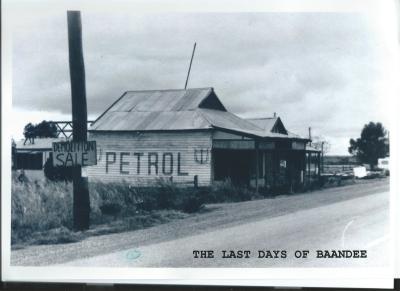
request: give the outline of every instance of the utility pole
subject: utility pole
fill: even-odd
[[[71,85],[72,111],[73,127],[72,129],[73,141],[78,142],[87,141],[87,112],[84,63],[83,57],[82,38],[82,28],[80,11],[67,11],[68,33],[69,55],[69,61]],[[82,166],[74,166],[72,170],[73,172],[73,226],[75,230],[85,230],[89,228],[90,203],[87,178],[82,177]]]
[[[191,58],[189,67],[186,80],[184,89],[186,90],[190,74],[192,63],[196,47],[196,43],[195,41],[194,45]]]

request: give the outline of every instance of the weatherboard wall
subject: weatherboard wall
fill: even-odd
[[[90,180],[98,180],[106,182],[110,182],[125,181],[136,185],[147,186],[153,185],[161,179],[168,179],[172,178],[174,182],[193,186],[194,176],[198,176],[198,185],[209,185],[211,181],[211,152],[212,140],[210,131],[153,132],[102,132],[98,131],[89,133],[89,140],[96,140],[97,144],[97,165],[89,167],[87,167],[87,174]]]

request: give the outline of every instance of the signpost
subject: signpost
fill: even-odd
[[[96,151],[96,141],[85,141],[79,142],[71,141],[73,142],[68,141],[66,142],[54,142],[52,145],[53,155],[53,166],[73,167],[78,166],[91,166],[97,164]]]
[[[72,130],[73,144],[77,145],[79,144],[84,145],[87,140],[87,112],[84,63],[83,57],[82,38],[82,31],[81,16],[79,11],[67,11],[68,33],[69,61],[71,86],[72,112],[73,126]],[[87,178],[82,178],[82,165],[78,161],[79,152],[75,151],[76,155],[76,159],[72,161],[74,169],[73,174],[73,225],[75,230],[85,230],[89,228],[90,210],[90,204]],[[66,163],[70,163],[69,159],[72,154],[68,156],[68,151],[63,155],[59,154],[59,159]],[[84,151],[81,151],[79,161],[82,163],[86,158],[82,155]]]

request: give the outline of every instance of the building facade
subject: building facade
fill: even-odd
[[[257,187],[275,188],[285,186],[295,190],[301,187],[319,173],[319,152],[308,148],[307,144],[310,140],[291,133],[287,130],[279,117],[252,119],[243,119],[227,111],[212,88],[200,89],[140,91],[130,91],[125,93],[104,112],[92,125],[89,130],[89,140],[97,141],[97,165],[86,168],[89,179],[105,181],[126,181],[135,185],[150,186],[163,179],[171,180],[179,184],[207,186],[214,182],[229,179],[234,183]]]

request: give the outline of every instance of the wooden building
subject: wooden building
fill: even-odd
[[[47,160],[51,157],[52,151],[52,142],[60,142],[72,140],[72,133],[73,121],[46,121],[54,125],[56,129],[55,137],[35,137],[23,139],[16,142],[12,149],[12,169],[38,170],[42,170]],[[88,127],[94,122],[92,121],[88,121]]]
[[[16,142],[14,150],[12,156],[12,169],[38,170],[42,170],[46,161],[50,157],[52,149],[52,142],[66,141],[62,138],[36,138],[33,143],[27,142],[23,139]]]
[[[309,139],[293,134],[288,131],[279,117],[252,119],[243,119],[226,110],[212,87],[199,89],[138,91],[127,91],[107,109],[92,125],[89,130],[89,139],[97,141],[98,157],[97,165],[86,168],[89,179],[98,179],[102,181],[125,181],[138,185],[153,185],[160,179],[171,179],[177,183],[207,186],[216,181],[230,178],[233,183],[244,184],[255,187],[289,187],[294,191],[319,174],[319,152],[308,148]]]

